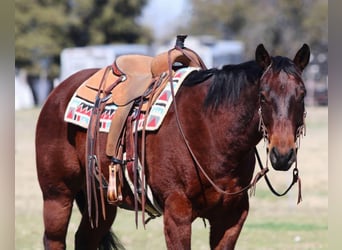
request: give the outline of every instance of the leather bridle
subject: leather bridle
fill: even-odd
[[[305,121],[307,113],[304,109],[303,116],[303,123],[297,128],[295,136],[295,142],[296,146],[295,151],[295,160],[296,158],[295,165],[293,172],[292,181],[288,188],[282,193],[277,192],[272,185],[267,175],[264,175],[266,183],[273,194],[277,196],[283,196],[287,194],[294,184],[298,182],[298,194],[297,205],[302,201],[301,188],[301,180],[299,176],[299,171],[297,165],[297,153],[300,146],[300,138],[306,135],[306,125]],[[266,167],[264,168],[261,161],[260,157],[256,148],[255,149],[255,153],[257,157],[258,163],[261,169],[267,169],[266,172],[268,172],[269,149],[268,145],[270,140],[268,131],[263,119],[263,115],[261,105],[258,110],[259,120],[259,124],[258,128],[261,133],[263,138],[266,145]],[[265,75],[272,67],[272,62],[266,69],[260,78],[262,79]],[[260,99],[259,102],[260,104]]]
[[[306,135],[306,129],[305,120],[307,112],[305,111],[304,110],[303,117],[303,124],[298,127],[296,133],[296,142],[295,140],[296,146],[295,152],[296,156],[295,167],[294,166],[293,172],[292,181],[288,188],[282,193],[277,192],[272,185],[267,175],[266,174],[264,175],[266,183],[273,194],[277,196],[283,196],[287,194],[294,184],[298,182],[298,195],[297,204],[298,204],[302,201],[301,188],[301,180],[299,176],[299,171],[297,165],[297,155],[298,149],[300,146],[300,138]],[[255,153],[257,157],[258,163],[261,169],[267,169],[266,172],[268,172],[268,168],[269,150],[268,143],[269,145],[269,134],[263,120],[262,111],[261,106],[258,111],[259,117],[259,130],[262,134],[262,136],[266,145],[266,167],[263,167],[263,165],[257,150],[255,146]]]
[[[263,165],[256,147],[255,146],[254,150],[260,169],[260,171],[256,174],[251,183],[244,187],[238,191],[234,192],[229,192],[219,187],[210,177],[206,172],[198,160],[196,156],[190,146],[185,134],[179,117],[177,105],[172,82],[172,66],[169,62],[170,83],[174,109],[177,125],[179,129],[184,142],[187,148],[197,167],[207,180],[217,192],[226,195],[237,195],[251,189],[250,194],[255,194],[256,184],[262,177],[265,177],[265,180],[271,192],[277,196],[284,196],[291,189],[294,184],[298,182],[299,187],[297,204],[302,200],[301,191],[301,180],[299,176],[299,172],[297,166],[297,156],[296,159],[295,167],[293,171],[293,178],[292,182],[288,188],[283,193],[279,193],[274,189],[269,180],[266,174],[269,170],[268,165],[269,151],[267,147],[267,153],[266,168]],[[263,121],[261,110],[261,107],[259,110],[260,121],[259,124],[259,129],[263,134],[264,140],[268,142],[268,136],[267,129]],[[297,147],[295,151],[296,155],[299,144],[299,138],[301,135],[305,135],[305,121],[303,125],[298,128],[296,135],[296,143]],[[184,49],[176,45],[175,48],[176,49],[184,51]],[[306,115],[306,112],[304,112],[304,120]]]

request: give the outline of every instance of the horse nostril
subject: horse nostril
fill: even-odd
[[[291,148],[287,153],[282,155],[278,150],[276,147],[273,147],[271,151],[276,158],[282,158],[288,160],[288,161],[293,158],[294,153],[294,149]]]
[[[279,160],[279,155],[280,155],[278,150],[274,147],[271,150],[270,155],[270,159],[273,167],[274,166],[275,166],[278,161],[279,163],[278,158]]]
[[[273,147],[271,151],[271,152],[277,159],[280,155],[280,154],[276,147]]]
[[[292,148],[288,153],[286,157],[286,158],[289,163],[292,161],[294,154],[294,149]]]

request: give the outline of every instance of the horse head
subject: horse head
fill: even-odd
[[[310,50],[308,45],[304,44],[296,54],[293,60],[285,57],[271,57],[261,43],[256,50],[256,61],[263,70],[262,76],[260,79],[259,100],[260,106],[259,110],[260,120],[260,127],[266,140],[268,141],[268,147],[267,149],[271,163],[274,169],[284,171],[288,170],[296,160],[296,155],[298,146],[297,141],[298,137],[303,133],[305,114],[304,98],[306,94],[306,90],[301,76],[304,69],[308,64],[310,56]]]

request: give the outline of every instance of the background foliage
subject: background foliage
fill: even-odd
[[[250,54],[255,48],[258,43],[266,43],[268,47],[272,48],[272,53],[279,54],[288,54],[289,51],[296,50],[304,41],[317,51],[328,51],[328,1],[324,0],[262,0],[258,1],[250,0],[216,0],[212,1],[198,0],[191,0],[192,4],[192,17],[190,25],[183,30],[196,35],[207,34],[224,39],[239,39],[246,43],[247,54]]]
[[[146,43],[151,41],[151,34],[148,30],[141,27],[135,20],[141,13],[142,9],[148,0],[38,0],[15,0],[15,46],[16,50],[15,63],[17,68],[26,68],[30,76],[38,76],[45,70],[50,78],[57,77],[59,73],[59,55],[62,49],[66,47],[81,46],[96,44],[105,44],[122,42],[127,43]]]
[[[150,0],[15,0],[15,47],[16,51],[15,62],[16,68],[25,68],[28,72],[29,77],[37,77],[45,74],[50,80],[59,76],[59,56],[62,49],[66,47],[83,46],[95,44],[128,43],[141,43],[150,44],[162,38],[153,36],[150,27],[145,27],[138,21],[144,8]],[[176,33],[186,33],[190,35],[212,35],[219,39],[240,39],[246,44],[246,55],[252,55],[257,44],[263,42],[272,54],[290,54],[298,49],[304,42],[308,43],[314,52],[328,52],[328,1],[324,0],[241,0],[237,1],[231,0],[184,0],[189,4],[190,13],[184,13],[191,18],[174,20],[174,24],[180,25]],[[184,24],[184,19],[191,20]],[[173,39],[176,34],[169,34]]]

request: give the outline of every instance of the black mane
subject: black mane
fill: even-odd
[[[226,103],[230,104],[235,102],[239,97],[241,90],[247,86],[251,84],[256,84],[261,76],[262,74],[262,70],[255,61],[249,61],[244,63],[233,65],[226,65],[221,68],[223,69],[211,69],[192,72],[183,84],[187,86],[191,86],[202,82],[208,78],[213,77],[212,83],[209,88],[209,90],[204,103],[205,107],[211,107],[215,109],[221,104]]]
[[[250,85],[257,84],[262,75],[263,71],[256,61],[249,61],[240,64],[223,66],[222,69],[212,68],[214,69],[202,70],[193,72],[189,75],[184,83],[185,86],[192,86],[203,82],[210,77],[213,77],[209,90],[204,102],[205,107],[217,108],[220,104],[234,104],[238,99],[242,89]],[[294,63],[293,61],[286,57],[277,56],[272,58],[272,70],[275,74],[282,70],[288,74],[294,75],[296,77],[301,78],[300,71]]]

